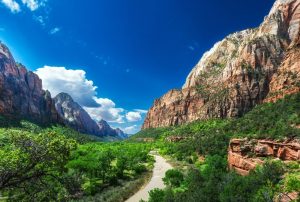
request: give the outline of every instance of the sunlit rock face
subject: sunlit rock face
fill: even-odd
[[[144,123],[143,128],[152,128],[176,125],[185,123],[200,119],[233,117],[240,116],[252,109],[256,105],[265,102],[275,101],[280,98],[288,94],[299,92],[300,86],[300,66],[299,62],[300,56],[300,0],[277,0],[270,12],[265,18],[263,23],[257,29],[250,29],[235,33],[228,36],[223,40],[215,44],[213,48],[204,54],[200,61],[193,69],[188,76],[182,89],[176,90],[172,90],[157,100],[149,111]]]
[[[241,139],[232,139],[229,146],[228,151],[228,162],[229,168],[236,171],[242,175],[248,175],[251,170],[255,169],[257,165],[265,163],[261,157],[267,157],[271,159],[279,159],[283,161],[300,161],[300,141],[295,139],[296,140],[289,140],[278,142],[280,141],[261,140],[251,139],[253,140]]]
[[[60,93],[54,98],[55,104],[56,109],[64,123],[77,131],[82,133],[94,135],[101,136],[103,135],[101,131],[96,123],[80,105],[73,100],[71,96],[65,93]]]
[[[59,93],[54,99],[56,109],[60,117],[64,122],[67,125],[72,128],[81,133],[99,136],[101,137],[108,136],[117,137],[115,138],[124,139],[128,137],[123,131],[119,129],[115,129],[111,128],[109,124],[104,120],[99,121],[98,123],[90,117],[90,116],[78,103],[73,100],[71,96],[66,93]]]
[[[8,48],[0,42],[0,114],[7,117],[18,118],[25,118],[43,124],[54,123],[61,122],[54,106],[54,103],[49,92],[42,89],[42,82],[37,75],[32,72],[27,70],[23,65],[16,63]]]

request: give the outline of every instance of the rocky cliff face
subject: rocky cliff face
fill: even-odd
[[[162,97],[156,100],[153,106],[149,111],[144,123],[143,128],[147,128],[169,126],[190,122],[199,119],[204,119],[216,117],[222,118],[239,116],[252,109],[255,105],[265,102],[275,101],[285,95],[298,92],[300,91],[300,66],[299,62],[300,56],[300,0],[277,0],[274,5],[269,14],[258,28],[241,31],[230,35],[223,40],[215,44],[213,48],[204,54],[200,61],[194,68],[188,76],[182,89],[176,90],[172,90]]]
[[[64,120],[64,123],[77,131],[82,133],[94,135],[101,136],[103,135],[99,129],[98,125],[96,123],[80,105],[74,101],[73,100],[71,96],[65,93],[59,93],[54,99],[56,109],[58,113],[62,120]]]
[[[254,169],[257,165],[261,164],[264,162],[262,157],[266,157],[270,158],[279,159],[285,161],[300,161],[300,140],[288,140],[283,142],[279,142],[267,140],[258,140],[252,139],[254,140],[240,139],[233,139],[230,143],[228,151],[228,160],[229,168],[235,170],[239,173],[243,175],[249,175],[250,170]]]
[[[53,101],[49,92],[42,90],[42,82],[37,75],[32,72],[27,70],[24,66],[16,63],[8,48],[0,42],[0,114],[7,117],[20,118],[25,118],[37,122],[45,124],[46,123],[60,122],[59,117],[55,109]]]
[[[94,135],[99,136],[111,136],[123,139],[127,137],[125,133],[119,129],[112,129],[106,121],[102,120],[100,122],[96,123],[82,107],[77,103],[73,100],[71,96],[65,93],[59,93],[54,99],[56,109],[60,117],[64,122],[65,124],[79,132],[86,134]]]

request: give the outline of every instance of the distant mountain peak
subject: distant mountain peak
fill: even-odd
[[[98,126],[101,130],[102,130],[107,134],[111,135],[112,136],[120,137],[120,138],[124,139],[128,137],[128,135],[124,133],[121,129],[118,128],[114,129],[104,120],[103,119],[97,122]]]
[[[61,100],[68,100],[72,102],[74,102],[73,98],[67,93],[62,92],[60,93],[55,97],[58,98]]]
[[[99,136],[109,136],[118,137],[122,139],[125,137],[124,133],[121,131],[112,129],[108,123],[104,120],[103,119],[97,122],[91,118],[89,114],[76,102],[73,99],[69,94],[65,93],[59,93],[54,99],[56,108],[59,114],[66,124],[78,131],[82,133],[84,133]]]

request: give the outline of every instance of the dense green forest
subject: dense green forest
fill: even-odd
[[[227,161],[227,150],[230,139],[235,137],[242,138],[267,138],[271,139],[300,138],[300,131],[298,127],[300,123],[300,93],[278,101],[279,102],[263,104],[258,106],[241,118],[222,120],[218,119],[196,122],[181,126],[144,130],[125,141],[119,142],[106,142],[106,139],[80,134],[71,129],[60,126],[41,126],[25,121],[10,120],[0,117],[0,200],[7,201],[123,201],[136,192],[147,180],[151,175],[154,159],[149,153],[153,149],[158,151],[162,155],[174,162],[182,162],[172,170],[168,170],[164,179],[166,186],[164,190],[156,189],[151,191],[149,202],[214,201],[271,201],[281,194],[300,191],[300,169],[299,162],[292,162],[285,164],[278,160],[267,159],[265,164],[252,171],[249,175],[244,177],[228,170]],[[168,137],[180,137],[180,141],[168,141]],[[151,138],[153,142],[142,142],[143,138]]]

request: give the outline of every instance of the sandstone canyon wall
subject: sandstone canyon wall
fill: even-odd
[[[40,123],[44,124],[53,123],[61,123],[60,119],[55,109],[54,103],[49,92],[42,89],[42,82],[37,75],[32,72],[27,70],[24,66],[16,63],[8,48],[0,42],[0,114],[8,117],[17,118],[23,118],[31,120]]]
[[[194,68],[188,76],[182,89],[170,91],[162,97],[156,100],[148,113],[142,129],[170,126],[181,124],[200,119],[233,117],[240,116],[252,109],[256,105],[265,102],[275,101],[285,95],[299,92],[300,86],[300,0],[277,0],[274,5],[269,14],[258,28],[241,31],[230,35],[223,40],[215,44],[213,48],[204,54],[200,61]]]

